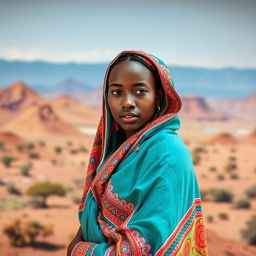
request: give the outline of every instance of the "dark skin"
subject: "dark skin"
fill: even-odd
[[[144,65],[138,62],[129,60],[124,60],[116,65],[110,72],[108,80],[108,101],[111,112],[114,119],[124,131],[126,138],[128,138],[136,132],[148,122],[151,120],[156,112],[156,106],[160,104],[161,96],[161,91],[157,89],[155,77]],[[67,249],[67,256],[71,256],[70,255],[75,245],[80,241],[84,241],[81,228],[80,226],[79,229],[74,239],[72,240]]]
[[[157,89],[155,77],[149,69],[139,62],[130,60],[124,60],[116,65],[110,72],[108,82],[109,86],[108,91],[108,101],[111,112],[114,119],[124,131],[126,138],[128,138],[135,133],[154,117],[156,110],[156,106],[160,101],[160,96]]]

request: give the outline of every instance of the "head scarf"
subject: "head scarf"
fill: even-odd
[[[136,147],[138,146],[141,139],[151,133],[157,131],[157,129],[171,121],[176,121],[179,127],[179,121],[177,114],[180,110],[182,106],[182,101],[175,89],[172,78],[168,69],[164,62],[152,55],[141,51],[124,51],[117,55],[110,63],[106,71],[104,80],[103,93],[102,116],[100,121],[98,127],[91,153],[90,155],[85,186],[81,202],[79,207],[79,211],[83,210],[87,193],[90,188],[99,207],[101,208],[101,198],[105,188],[106,183],[110,179],[111,175],[120,162]],[[146,124],[138,131],[126,140],[120,145],[118,145],[118,141],[117,133],[114,128],[115,121],[113,119],[107,102],[108,80],[109,73],[113,66],[128,56],[133,60],[139,61],[146,66],[151,72],[157,76],[157,80],[162,88],[164,93],[164,98],[161,104],[159,113],[155,117],[155,118]],[[114,140],[117,143],[113,143]]]

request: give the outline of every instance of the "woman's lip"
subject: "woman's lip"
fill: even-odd
[[[121,119],[126,123],[131,123],[135,122],[138,118],[138,116],[121,116]]]

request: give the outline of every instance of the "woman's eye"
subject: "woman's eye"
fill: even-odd
[[[138,89],[136,92],[136,94],[138,94],[142,95],[147,93],[149,91],[146,89]]]
[[[121,90],[114,90],[110,92],[112,93],[111,94],[116,96],[120,96],[122,94]]]

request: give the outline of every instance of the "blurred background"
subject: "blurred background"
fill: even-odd
[[[169,67],[177,90],[182,97],[183,108],[179,114],[181,125],[180,134],[191,152],[202,195],[210,255],[256,255],[256,164],[255,157],[256,135],[256,37],[255,33],[256,17],[256,0],[217,0],[169,1],[165,0],[117,1],[67,1],[0,0],[0,7],[0,231],[1,235],[0,248],[1,255],[11,256],[28,255],[65,255],[65,248],[78,229],[77,210],[83,188],[88,157],[101,113],[102,84],[108,62],[121,51],[133,49],[149,52],[162,59]]]

